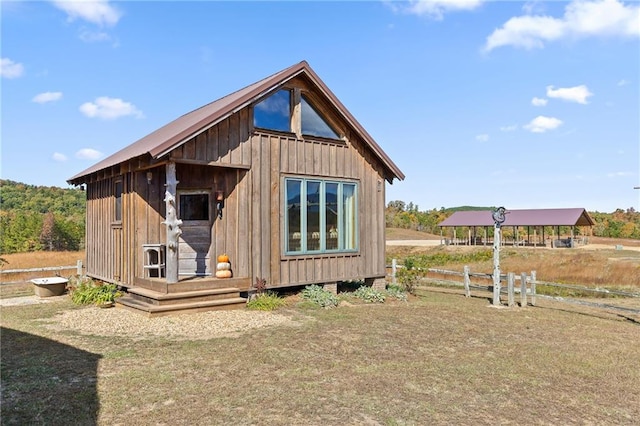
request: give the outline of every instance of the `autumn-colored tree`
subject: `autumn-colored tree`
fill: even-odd
[[[54,250],[56,239],[56,232],[55,219],[52,211],[45,214],[43,222],[42,230],[40,234],[40,241],[45,249],[45,250],[52,251]]]

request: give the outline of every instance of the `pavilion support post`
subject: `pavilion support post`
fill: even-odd
[[[182,222],[177,216],[176,200],[177,186],[178,182],[176,178],[176,166],[174,162],[169,162],[166,166],[166,188],[164,200],[166,204],[166,218],[162,223],[166,225],[166,239],[167,243],[166,258],[166,279],[168,284],[177,283],[179,272],[178,268],[179,260],[179,253],[178,246],[179,238],[182,232],[180,228]]]

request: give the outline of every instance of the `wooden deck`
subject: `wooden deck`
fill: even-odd
[[[242,295],[250,290],[250,278],[235,278],[221,279],[209,277],[187,277],[174,284],[168,284],[164,278],[135,278],[135,285],[126,289],[126,294],[117,299],[117,304],[121,307],[127,308],[154,317],[182,313],[229,309],[240,309],[245,307],[247,298]]]

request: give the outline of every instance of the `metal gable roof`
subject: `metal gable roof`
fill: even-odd
[[[584,208],[562,208],[558,209],[535,209],[507,210],[505,222],[501,226],[593,226],[595,223]],[[443,227],[466,226],[493,226],[494,222],[492,216],[492,211],[488,210],[482,211],[461,211],[455,212],[448,218],[441,222],[438,226]]]
[[[84,182],[83,178],[95,172],[111,167],[128,160],[147,154],[156,159],[161,157],[200,133],[207,130],[236,112],[270,92],[275,90],[301,73],[307,75],[310,79],[344,118],[364,140],[384,165],[393,177],[403,180],[405,176],[386,154],[314,72],[305,60],[296,64],[182,116],[74,176],[67,181],[72,184],[79,184]]]

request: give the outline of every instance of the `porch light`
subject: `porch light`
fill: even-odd
[[[218,190],[215,192],[216,200],[216,205],[217,215],[219,219],[222,219],[223,215],[224,201],[224,191],[222,190]]]

